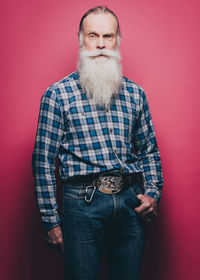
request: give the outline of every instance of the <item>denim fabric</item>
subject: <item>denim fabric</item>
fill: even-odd
[[[63,225],[65,248],[65,280],[94,280],[98,279],[100,262],[104,248],[106,246],[108,268],[109,280],[138,280],[141,266],[144,243],[144,230],[143,223],[134,210],[138,202],[135,192],[138,187],[137,182],[129,188],[124,189],[119,193],[110,195],[101,193],[99,190],[96,190],[91,203],[87,203],[84,199],[86,192],[86,187],[75,185],[64,185],[63,212]]]

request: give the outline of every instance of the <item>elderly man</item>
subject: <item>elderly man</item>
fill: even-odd
[[[159,151],[156,142],[153,124],[146,97],[142,88],[123,76],[121,71],[119,47],[121,34],[117,17],[111,10],[106,7],[99,6],[90,10],[82,17],[79,30],[80,50],[78,70],[48,88],[42,98],[36,139],[33,156],[33,168],[35,180],[37,202],[49,243],[61,248],[64,252],[65,258],[65,279],[78,280],[97,280],[102,253],[106,248],[109,279],[116,280],[128,280],[139,279],[144,243],[144,223],[151,220],[157,213],[157,206],[160,198],[163,181]],[[63,185],[63,214],[62,219],[58,216],[56,199],[55,162],[58,155],[59,161],[59,170]],[[143,187],[138,182],[139,174],[143,179]]]

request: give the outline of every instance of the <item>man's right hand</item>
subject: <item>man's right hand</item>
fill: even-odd
[[[60,252],[64,253],[64,244],[63,235],[62,231],[61,226],[58,226],[48,231],[47,232],[47,238],[46,240],[48,244],[54,247],[55,245],[55,249],[57,247],[62,251]]]

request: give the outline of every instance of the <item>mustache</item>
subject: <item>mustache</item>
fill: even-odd
[[[121,58],[120,54],[118,50],[99,49],[93,50],[88,50],[82,49],[80,52],[81,56],[83,57],[94,58],[98,56],[104,56],[108,58],[112,58],[117,60],[118,61],[122,60],[121,59]]]

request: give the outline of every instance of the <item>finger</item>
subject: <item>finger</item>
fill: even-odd
[[[50,249],[52,249],[56,251],[58,252],[56,253],[63,254],[64,254],[64,242],[55,242],[55,240],[46,239],[46,247]]]
[[[141,215],[140,218],[145,221],[149,222],[153,220],[152,219],[155,217],[152,215]]]
[[[148,213],[144,215],[141,215],[141,218],[144,220],[148,221],[154,219],[157,215],[157,213],[153,213],[155,212],[151,213]]]
[[[53,246],[56,246],[57,244],[58,243],[54,240],[48,240],[48,243]]]
[[[140,214],[146,210],[150,205],[149,204],[145,202],[140,199],[141,203],[140,206],[139,206],[135,208],[136,212],[138,212]]]
[[[135,208],[135,210],[138,214],[142,214],[143,212],[148,211],[148,210],[151,206],[151,204],[146,202],[143,202],[140,206]]]
[[[134,208],[135,211],[139,214],[141,214],[145,209],[144,205],[141,204],[139,207]]]
[[[138,194],[137,197],[139,200],[142,200],[143,196],[142,194]]]
[[[141,216],[153,216],[155,212],[154,208],[152,207],[145,209],[141,214]]]
[[[61,235],[59,236],[57,236],[54,238],[55,244],[61,246],[61,245],[63,242],[63,236]]]
[[[46,242],[52,245],[56,245],[62,242],[62,239],[54,237],[50,237],[46,239]]]
[[[56,243],[62,243],[63,241],[63,236],[61,235],[57,236],[56,235],[54,239],[56,240]]]

